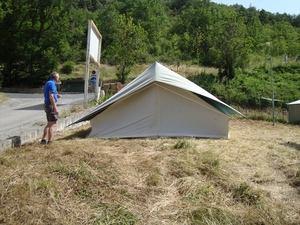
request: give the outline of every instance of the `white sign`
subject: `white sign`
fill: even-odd
[[[96,80],[95,81],[95,96],[99,96],[99,74],[100,60],[101,52],[102,36],[95,25],[92,20],[88,20],[88,32],[87,43],[86,64],[85,82],[84,91],[84,99],[85,107],[87,107],[88,99],[88,94],[89,74],[89,69],[90,59],[92,59],[94,63],[98,66],[97,73],[95,69],[94,71],[95,71]],[[96,100],[98,103],[98,98]],[[90,82],[92,83],[91,79]]]

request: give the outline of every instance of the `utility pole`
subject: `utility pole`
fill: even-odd
[[[272,69],[272,61],[271,48],[271,44],[272,43],[268,42],[265,44],[267,45],[270,57],[270,72],[271,80],[272,96],[272,115],[273,127],[275,124],[275,110],[274,95],[274,79]]]

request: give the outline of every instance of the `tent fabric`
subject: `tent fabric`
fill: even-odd
[[[288,103],[288,105],[295,105],[300,104],[300,100],[299,100],[292,102]]]
[[[222,138],[229,138],[228,115],[236,114],[241,115],[241,113],[218,99],[208,92],[192,82],[157,62],[155,62],[136,78],[117,93],[96,108],[87,115],[76,121],[74,123],[90,120],[92,130],[88,137],[117,138],[142,137],[199,137]]]

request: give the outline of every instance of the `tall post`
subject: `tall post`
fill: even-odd
[[[90,44],[91,28],[91,20],[89,20],[88,23],[88,31],[87,44],[86,61],[86,70],[85,75],[84,92],[84,108],[87,108],[88,102],[88,92],[89,76],[89,72],[90,56]]]
[[[271,80],[272,96],[272,115],[273,127],[275,124],[275,109],[274,94],[274,79],[272,69],[272,61],[271,48],[271,44],[272,43],[268,42],[265,44],[267,45],[270,57],[270,72]]]

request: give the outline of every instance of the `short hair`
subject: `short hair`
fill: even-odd
[[[52,72],[50,76],[50,78],[54,79],[55,78],[59,76],[60,75],[56,72]]]

